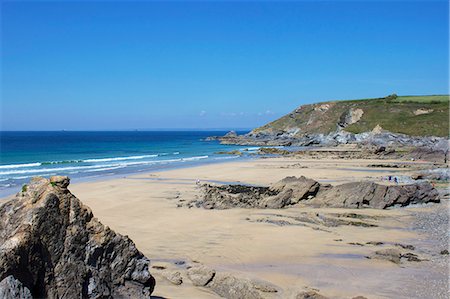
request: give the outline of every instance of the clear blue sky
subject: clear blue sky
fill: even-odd
[[[3,130],[77,130],[179,128],[249,128],[261,125],[290,111],[302,104],[325,100],[376,97],[391,94],[448,94],[448,1],[424,1],[282,2],[89,2],[30,2],[2,1],[1,11],[2,23],[2,104],[1,125]]]

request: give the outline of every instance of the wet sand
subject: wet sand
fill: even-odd
[[[278,287],[279,293],[264,295],[268,298],[294,298],[299,291],[307,289],[318,289],[321,294],[334,298],[350,298],[360,295],[370,298],[422,298],[420,294],[432,294],[424,288],[433,288],[432,298],[446,298],[448,289],[448,257],[438,254],[448,245],[448,241],[440,241],[427,237],[429,231],[417,229],[417,214],[430,223],[433,213],[447,214],[448,203],[427,206],[381,210],[316,209],[299,206],[281,210],[255,209],[206,210],[199,208],[176,207],[180,203],[194,199],[200,193],[195,181],[229,182],[259,185],[266,185],[291,175],[298,176],[303,175],[325,183],[338,184],[351,181],[372,180],[381,183],[388,183],[381,179],[389,175],[407,176],[411,168],[368,168],[368,164],[380,162],[375,160],[350,160],[272,158],[216,164],[136,175],[117,179],[73,184],[68,188],[93,210],[95,216],[118,233],[128,235],[152,262],[152,266],[162,266],[182,272],[184,283],[180,286],[173,285],[152,269],[158,282],[153,296],[167,298],[219,298],[215,294],[206,289],[193,286],[184,274],[184,266],[195,260],[220,271],[230,272],[238,276],[268,281]],[[310,213],[331,216],[353,213],[367,216],[366,222],[377,226],[371,227],[349,226],[325,227],[318,225],[281,225],[277,220],[288,220],[302,213]],[[417,248],[412,252],[430,261],[393,263],[388,261],[368,258],[377,250],[388,248],[399,248],[394,243],[411,244]],[[379,246],[366,244],[371,241],[384,242]],[[448,225],[439,230],[448,235]],[[383,164],[397,162],[383,160]],[[417,167],[425,165],[416,161]],[[445,221],[438,224],[444,227]]]

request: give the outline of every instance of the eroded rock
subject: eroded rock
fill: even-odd
[[[148,298],[155,287],[155,282],[148,269],[149,260],[140,252],[129,238],[118,234],[103,225],[93,216],[92,211],[68,191],[69,177],[53,177],[49,180],[40,177],[32,179],[30,184],[14,198],[0,207],[0,281],[11,276],[29,290],[33,297],[58,298],[92,298],[107,297],[130,298]],[[17,282],[17,290],[20,291],[20,286]]]
[[[394,206],[405,206],[411,204],[434,202],[439,202],[439,195],[436,189],[428,182],[424,182],[408,185],[400,185],[390,186],[382,185],[371,182],[354,182],[335,186],[324,192],[322,192],[315,198],[310,203],[315,206],[321,206],[341,208],[359,208],[368,207],[382,209]]]
[[[212,280],[216,273],[215,270],[203,265],[196,265],[188,269],[187,274],[189,278],[193,283],[196,286],[204,286],[208,284]]]

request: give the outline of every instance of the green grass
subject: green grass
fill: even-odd
[[[27,189],[28,187],[25,183],[22,187],[21,191],[23,192],[27,192]]]
[[[433,95],[429,96],[400,96],[396,98],[393,102],[406,102],[425,103],[436,103],[441,102],[448,103],[449,101],[450,96],[448,95]]]
[[[395,133],[400,133],[415,136],[434,136],[449,137],[449,95],[432,95],[430,96],[399,96],[393,99],[388,97],[358,100],[335,101],[302,106],[302,108],[292,112],[272,122],[254,130],[254,132],[267,131],[287,131],[293,128],[301,129],[297,136],[305,134],[318,133],[327,134],[336,131],[339,120],[342,116],[347,114],[350,109],[362,109],[364,113],[359,121],[346,127],[345,130],[354,133],[359,133],[372,131],[375,126],[379,125],[385,130]],[[325,112],[320,112],[317,108],[324,104],[329,104],[330,108]],[[428,110],[428,113],[418,115],[414,114],[419,110]]]

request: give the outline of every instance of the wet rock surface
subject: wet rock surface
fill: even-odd
[[[127,298],[149,298],[155,286],[155,282],[148,269],[149,260],[140,252],[129,238],[118,234],[101,224],[93,215],[90,209],[84,205],[67,188],[70,179],[66,177],[53,177],[49,180],[42,178],[33,178],[28,186],[14,198],[0,207],[0,294],[10,293],[23,294],[22,298],[27,298],[27,289],[33,297],[44,298],[98,298],[102,297]]]
[[[305,204],[317,207],[356,208],[368,208],[385,209],[390,207],[432,202],[439,202],[439,193],[429,182],[420,182],[408,185],[382,185],[371,182],[353,182],[335,186],[320,184],[316,181],[303,176],[299,177],[287,177],[275,183],[269,187],[259,187],[240,185],[221,185],[203,184],[200,199],[190,203],[208,209],[251,208],[268,208],[277,209],[287,207],[301,202]]]

